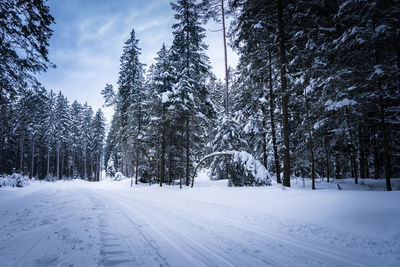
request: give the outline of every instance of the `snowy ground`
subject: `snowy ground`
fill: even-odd
[[[302,188],[302,180],[294,180],[292,188],[284,190],[278,185],[260,188],[225,188],[226,181],[213,182],[204,180],[197,180],[193,189],[186,188],[180,191],[178,187],[140,185],[130,188],[130,180],[117,182],[104,181],[97,184],[78,181],[47,183],[35,182],[25,188],[0,188],[0,266],[220,266],[400,266],[400,192],[368,191],[372,184],[381,185],[383,181],[366,180],[365,185],[353,186],[350,180],[341,181],[343,190],[338,190],[336,184],[318,183],[316,192]],[[396,180],[394,188],[400,187],[400,181]]]

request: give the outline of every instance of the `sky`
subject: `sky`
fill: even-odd
[[[52,24],[53,34],[50,41],[49,52],[50,59],[57,67],[39,75],[39,79],[48,90],[61,91],[72,103],[75,99],[82,104],[86,102],[95,110],[102,108],[109,124],[113,113],[113,108],[103,108],[104,100],[100,93],[107,83],[112,84],[116,90],[119,70],[119,60],[122,53],[124,43],[129,37],[130,31],[134,28],[139,42],[139,46],[142,50],[140,60],[148,66],[154,63],[154,59],[163,42],[167,45],[171,45],[173,38],[171,26],[175,23],[174,13],[168,0],[49,0],[50,14],[55,18],[56,24]],[[213,32],[221,29],[221,25],[210,22],[203,27],[207,30],[205,42],[209,47],[207,52],[214,72],[218,78],[224,79],[224,65],[222,31]],[[237,55],[228,47],[228,65],[235,67],[237,62]]]

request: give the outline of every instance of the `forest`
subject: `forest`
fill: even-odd
[[[147,66],[141,62],[141,46],[133,28],[123,47],[117,89],[108,83],[102,90],[106,106],[114,107],[114,115],[108,128],[102,110],[94,112],[88,104],[68,100],[63,94],[45,89],[35,75],[55,66],[48,56],[49,41],[52,35],[51,25],[55,22],[45,1],[1,0],[0,6],[0,174],[20,173],[39,179],[58,179],[77,178],[92,181],[100,181],[103,169],[111,177],[119,172],[139,183],[177,184],[189,186],[197,163],[205,156],[215,152],[244,151],[276,177],[276,181],[289,188],[294,177],[311,177],[313,190],[316,178],[338,179],[352,177],[356,185],[363,178],[386,179],[386,190],[391,192],[391,177],[400,177],[400,7],[398,0],[310,0],[304,1],[282,0],[267,1],[261,0],[178,0],[171,3],[175,21],[171,31],[173,43],[161,44],[153,65]],[[216,156],[207,161],[211,180],[230,179],[234,186],[258,186],[255,174],[244,174],[243,166],[227,157]],[[219,80],[213,72],[207,54],[205,23],[215,21],[221,26],[221,40],[225,48],[225,80]],[[226,45],[232,46],[239,56],[238,66],[230,67],[226,55]]]

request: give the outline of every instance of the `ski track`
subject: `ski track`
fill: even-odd
[[[366,236],[358,236],[350,233],[342,232],[332,229],[311,224],[297,223],[292,221],[274,217],[264,213],[240,208],[234,208],[224,205],[196,200],[185,200],[185,206],[172,206],[166,201],[158,201],[154,199],[144,198],[140,195],[135,196],[147,202],[152,201],[155,203],[154,207],[166,208],[166,206],[170,206],[167,211],[176,213],[177,208],[181,210],[180,214],[188,213],[192,215],[197,214],[197,219],[201,219],[205,217],[201,212],[206,207],[208,207],[207,219],[212,219],[226,225],[227,224],[258,234],[278,240],[289,245],[294,245],[301,249],[305,249],[313,254],[319,254],[324,257],[337,260],[340,265],[347,264],[351,265],[374,266],[381,266],[381,264],[372,264],[376,261],[376,257],[382,256],[386,259],[392,257],[395,265],[400,263],[400,242],[396,241],[377,240]],[[265,227],[261,228],[252,224],[262,225],[264,223],[271,224],[274,220],[272,227]],[[327,239],[326,234],[335,235],[335,240]],[[252,218],[253,224],[247,222],[247,218]],[[221,214],[226,214],[228,218],[221,216]],[[372,257],[367,253],[374,253]],[[240,221],[236,216],[240,215]],[[188,208],[191,204],[193,208]],[[284,232],[281,230],[287,228]],[[359,246],[364,242],[363,246]]]
[[[227,219],[218,215],[208,213],[207,218],[218,222],[223,224],[227,224],[255,234],[264,236],[266,238],[273,238],[279,242],[284,244],[289,247],[293,250],[305,250],[304,252],[308,252],[310,257],[312,257],[316,254],[323,258],[331,259],[328,262],[335,262],[335,265],[345,266],[344,265],[356,266],[360,264],[364,266],[368,266],[371,264],[369,262],[365,261],[358,255],[359,257],[353,256],[346,251],[342,249],[334,249],[331,247],[327,248],[323,243],[305,242],[292,238],[277,231],[269,231],[252,225],[248,223],[243,223],[233,219],[225,220]],[[195,209],[191,210],[180,207],[180,210],[184,212],[194,212],[201,216]]]
[[[140,210],[144,206],[152,202],[151,208],[147,209],[146,213],[153,213],[151,220],[156,221],[160,216],[160,212],[164,211],[166,216],[161,216],[165,225],[172,218],[172,214],[179,217],[175,224],[179,225],[190,217],[191,222],[200,220],[206,218],[210,224],[210,219],[223,225],[236,227],[240,231],[247,231],[253,233],[255,239],[260,238],[256,235],[262,235],[266,239],[273,239],[284,245],[290,251],[301,251],[300,255],[295,253],[291,256],[302,259],[306,253],[308,259],[316,259],[315,262],[306,261],[304,265],[321,265],[344,266],[381,266],[378,263],[374,264],[377,258],[367,256],[366,254],[355,251],[348,251],[348,247],[344,248],[330,245],[312,240],[305,241],[298,238],[294,238],[287,234],[275,229],[271,230],[262,229],[259,227],[230,218],[228,219],[219,215],[207,213],[206,215],[200,212],[196,208],[191,209],[185,208],[180,205],[170,205],[175,201],[158,201],[153,199],[146,198],[133,192],[124,198],[120,194],[112,196],[122,203],[125,199],[134,198],[136,204],[140,198],[141,203],[135,206],[135,211]],[[283,263],[281,257],[275,262],[267,261],[271,265],[279,265]],[[293,260],[282,265],[287,266],[293,264]],[[215,205],[223,207],[224,210],[232,208],[222,205]],[[213,205],[206,202],[199,202],[203,205]],[[191,214],[185,218],[181,216],[186,214]],[[105,190],[109,195],[114,193]],[[295,266],[301,265],[298,261]],[[274,258],[271,254],[268,257]],[[181,232],[180,235],[186,235]],[[193,217],[194,213],[197,217]],[[231,257],[234,255],[227,255]]]
[[[74,184],[64,189],[48,186],[0,203],[0,223],[4,234],[0,236],[0,265],[5,267],[10,266],[172,266],[397,266],[400,261],[400,242],[394,241],[375,253],[374,249],[388,242],[345,233],[332,229],[311,225],[304,226],[289,220],[272,216],[266,213],[188,198],[173,190],[167,194],[153,194],[133,188],[121,190],[115,190],[89,184]],[[374,245],[365,252],[356,245],[364,240]],[[325,233],[328,237],[337,234],[335,240],[321,238]]]
[[[139,232],[143,236],[150,235],[149,230],[153,231],[156,235],[165,241],[167,245],[173,248],[172,253],[177,253],[187,261],[178,264],[202,266],[234,266],[234,265],[189,236],[181,231],[179,231],[176,227],[156,218],[147,216],[144,211],[135,207],[134,209],[123,203],[124,199],[119,199],[117,208],[114,204],[113,207],[120,210],[125,217],[131,222],[131,225],[135,225],[138,221],[142,221],[145,225],[144,226],[148,228],[147,233]],[[152,245],[157,255],[161,257],[157,250],[164,248],[156,248]],[[147,244],[151,244],[153,243],[147,239]],[[115,195],[113,199],[115,204]],[[158,237],[156,241],[160,241]],[[165,265],[169,265],[166,261]],[[175,256],[177,258],[181,257]]]
[[[148,219],[157,222],[158,227],[164,225],[167,233],[175,232],[175,240],[180,236],[186,238],[173,243],[185,243],[188,239],[192,244],[196,244],[201,248],[207,248],[191,237],[176,228],[173,224],[181,226],[183,222],[188,221],[182,215],[195,213],[197,221],[203,217],[214,220],[223,225],[236,227],[240,231],[244,230],[252,233],[255,239],[260,238],[256,235],[261,235],[266,239],[273,239],[285,245],[281,249],[289,249],[289,251],[302,251],[302,253],[292,253],[292,256],[298,259],[306,260],[305,265],[315,264],[319,265],[327,262],[335,266],[360,266],[370,266],[369,262],[363,260],[356,256],[352,256],[343,249],[332,250],[332,248],[326,248],[321,244],[306,243],[278,233],[270,231],[266,231],[251,225],[242,223],[231,219],[227,220],[220,216],[209,214],[204,215],[193,210],[186,209],[176,205],[174,206],[145,198],[135,194],[127,196],[124,198],[120,195],[113,195],[113,199],[121,203],[126,199],[133,198],[136,204],[134,208],[126,207],[136,213],[141,210],[144,205],[150,206],[146,211],[147,214],[151,213],[153,215]],[[259,263],[252,263],[258,265],[267,263],[271,265],[278,265],[282,264],[282,258],[276,259],[275,263],[261,258]],[[220,249],[213,247],[218,251],[219,256],[212,252],[212,256],[215,255],[220,259],[227,258],[232,258],[232,256],[224,252]],[[323,259],[323,261],[309,262],[304,257],[304,253],[308,254],[308,258],[312,258]],[[233,266],[238,264],[240,258],[236,263],[222,262],[223,265]],[[213,257],[209,255],[197,253],[208,259]],[[177,221],[171,221],[172,215],[177,216]],[[293,260],[283,265],[284,266],[293,265]],[[212,266],[213,262],[209,262],[205,265]],[[271,255],[268,255],[268,258],[275,258]],[[166,214],[160,216],[161,211]],[[106,191],[110,198],[110,192]],[[190,216],[192,223],[194,218]],[[219,262],[216,266],[222,266]],[[137,203],[140,198],[141,203]],[[151,201],[153,205],[148,205]],[[177,208],[180,212],[176,212]],[[161,217],[162,221],[158,220]],[[198,253],[201,250],[197,249]],[[144,212],[142,211],[142,218]]]
[[[175,215],[175,212],[161,210],[155,205],[148,208],[144,211],[141,207],[144,203],[142,202],[133,208],[121,203],[123,203],[125,199],[119,196],[113,195],[113,200],[118,202],[128,210],[130,215],[137,216],[149,224],[153,230],[159,234],[162,238],[166,240],[175,248],[175,252],[188,259],[192,266],[194,264],[201,266],[235,266],[239,265],[248,266],[247,264],[240,264],[241,259],[235,255],[228,251],[227,252],[215,245],[215,242],[211,242],[215,237],[214,232],[212,236],[207,236],[207,240],[202,240],[189,233],[192,232],[187,228],[181,230],[177,229],[182,227],[182,223],[188,221],[182,217],[178,217],[178,222],[169,220],[169,216]],[[271,266],[288,266],[289,261],[284,265],[281,263],[271,261],[273,260],[260,259],[256,260],[252,259],[247,259],[251,261],[253,266],[269,264]],[[160,219],[159,211],[162,211],[167,214]],[[219,241],[225,238],[222,236],[218,236]],[[234,263],[229,261],[230,258],[235,259]],[[199,225],[188,225],[191,228]],[[280,262],[285,261],[284,259],[280,259]],[[185,251],[192,252],[189,254]],[[138,201],[137,197],[134,201]],[[205,229],[201,228],[200,231]]]

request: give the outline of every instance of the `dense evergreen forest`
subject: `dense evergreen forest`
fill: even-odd
[[[290,186],[290,177],[311,177],[314,183],[316,177],[336,178],[353,177],[357,184],[359,178],[385,178],[387,190],[391,190],[390,178],[400,176],[400,3],[396,0],[369,1],[365,0],[311,0],[303,1],[281,0],[270,1],[256,0],[178,0],[171,3],[176,21],[172,28],[173,40],[172,44],[161,44],[153,65],[147,67],[140,61],[141,47],[133,28],[124,46],[120,62],[118,86],[106,85],[102,92],[106,104],[115,110],[107,135],[105,129],[105,119],[100,109],[95,115],[87,104],[71,103],[60,93],[49,92],[35,79],[35,74],[53,66],[48,57],[48,43],[52,33],[50,26],[54,21],[44,1],[29,1],[7,0],[0,2],[0,173],[20,172],[41,179],[47,177],[78,177],[94,181],[99,180],[102,168],[111,176],[118,172],[142,182],[189,185],[196,163],[207,154],[224,151],[246,151],[263,164],[285,186]],[[221,24],[221,43],[232,46],[240,57],[238,66],[232,69],[226,61],[225,82],[216,78],[211,69],[204,40],[206,33],[204,26],[211,19]],[[211,180],[229,178],[240,170],[228,157],[213,157],[209,163]]]

